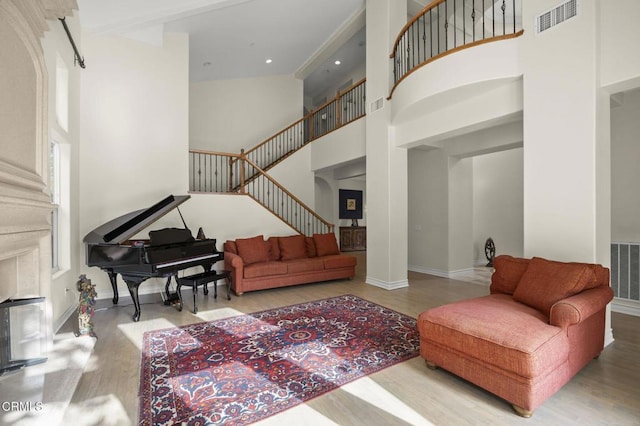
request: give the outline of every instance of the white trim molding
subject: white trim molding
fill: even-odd
[[[388,282],[384,281],[368,276],[367,275],[365,282],[368,284],[388,290],[393,290],[401,288],[404,288],[409,286],[408,280],[406,279],[392,282]]]

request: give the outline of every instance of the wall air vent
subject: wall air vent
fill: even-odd
[[[578,8],[578,0],[569,0],[552,9],[549,10],[537,16],[535,20],[536,32],[538,34],[551,28],[573,17],[577,16]]]
[[[379,98],[370,104],[370,112],[374,112],[382,108],[383,106],[384,99],[383,98]]]

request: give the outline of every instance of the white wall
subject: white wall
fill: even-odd
[[[42,43],[48,74],[48,113],[49,139],[54,139],[60,146],[63,153],[61,160],[62,187],[59,214],[59,260],[60,270],[53,275],[50,295],[52,308],[54,330],[60,327],[78,301],[76,286],[79,274],[80,262],[84,259],[82,248],[77,242],[82,238],[79,232],[79,201],[78,192],[80,179],[79,174],[80,124],[80,86],[81,74],[85,71],[78,65],[74,65],[74,53],[70,46],[67,34],[59,21],[53,20],[48,22],[50,30],[45,33]],[[57,93],[56,81],[58,60],[62,61],[68,73],[68,129],[63,128],[58,121],[56,111],[56,101],[59,96],[67,96],[63,93]],[[66,17],[66,22],[77,46],[83,52],[79,19],[76,11],[73,16]]]
[[[611,237],[613,241],[622,242],[640,242],[640,194],[636,186],[640,180],[640,169],[637,164],[640,157],[640,145],[637,140],[640,133],[640,89],[623,95],[621,105],[611,108],[611,129],[612,185],[611,204],[612,220]]]
[[[293,235],[297,232],[247,196],[226,194],[192,194],[191,198],[180,209],[187,223],[194,235],[201,226],[207,238],[217,238],[217,249],[222,251],[224,241],[239,238],[247,238],[263,234],[265,238],[270,236]],[[220,267],[221,263],[215,266]]]
[[[640,86],[640,56],[634,48],[640,45],[640,33],[637,29],[640,16],[640,3],[636,0],[624,0],[608,1],[604,0],[599,2],[600,7],[599,14],[601,28],[600,39],[600,55],[601,71],[600,82],[603,87],[609,87],[612,93]]]
[[[310,208],[314,210],[315,206],[314,186],[315,178],[310,166],[311,147],[308,145],[303,147],[289,157],[284,161],[271,168],[267,173],[291,193]]]
[[[496,247],[496,255],[507,254],[514,256],[523,256],[523,149],[519,148],[473,157],[473,201],[474,259],[477,264],[487,264],[484,248],[487,238],[492,237]]]
[[[327,90],[313,99],[305,98],[305,106],[311,111],[317,109],[325,103],[314,103],[314,100],[318,100],[326,97],[326,102],[328,102],[335,98],[339,89],[350,80],[352,85],[357,83],[366,77],[366,63],[360,64],[350,71],[347,74],[338,86],[332,87]]]
[[[83,33],[83,53],[87,59],[87,67],[82,73],[81,113],[80,186],[80,238],[98,226],[131,211],[148,207],[170,194],[187,193],[189,133],[188,38],[186,34],[165,34],[163,47],[158,47],[119,37],[99,37]],[[96,285],[99,298],[110,297],[112,292],[106,273],[96,268],[82,268]],[[125,283],[119,282],[120,295],[128,295]],[[171,223],[179,224],[179,218],[166,216]],[[147,285],[140,288],[141,294],[147,291]],[[84,248],[82,241],[76,243]]]
[[[408,152],[408,263],[410,269],[414,270],[447,273],[449,269],[448,260],[449,243],[448,238],[449,221],[448,216],[448,159],[444,150],[438,149],[427,151],[413,149]]]
[[[326,135],[319,139],[311,142],[311,169],[316,171],[362,158],[366,156],[366,141],[365,130],[367,117],[363,117]]]
[[[557,5],[555,0],[529,2],[523,9],[523,24],[525,28],[520,51],[521,66],[524,74],[523,95],[524,126],[523,130],[524,152],[524,256],[541,256],[562,261],[579,261],[609,264],[610,217],[609,186],[610,167],[608,130],[608,104],[605,111],[602,106],[603,97],[598,88],[599,67],[596,2],[580,2],[579,15],[538,35],[532,27],[536,15]]]
[[[190,148],[222,152],[239,153],[241,148],[248,150],[292,124],[303,117],[303,82],[289,75],[267,77],[192,83],[189,88],[189,115]]]

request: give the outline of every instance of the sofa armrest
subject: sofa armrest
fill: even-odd
[[[609,302],[613,299],[613,290],[608,286],[602,286],[590,289],[559,301],[551,307],[549,320],[550,324],[565,329],[571,325],[580,323],[592,315],[604,309]]]
[[[236,294],[243,294],[243,275],[244,264],[243,260],[239,255],[229,252],[224,251],[224,266],[225,270],[231,271],[233,279],[233,288]]]

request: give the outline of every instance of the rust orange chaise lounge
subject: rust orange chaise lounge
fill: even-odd
[[[609,270],[601,265],[557,262],[539,258],[525,259],[502,255],[495,258],[490,290],[490,295],[457,302],[427,310],[419,315],[418,326],[421,338],[420,348],[422,356],[430,368],[440,367],[477,385],[511,403],[518,414],[529,418],[535,409],[563,386],[592,359],[598,357],[604,347],[605,309],[614,296],[609,284]]]

